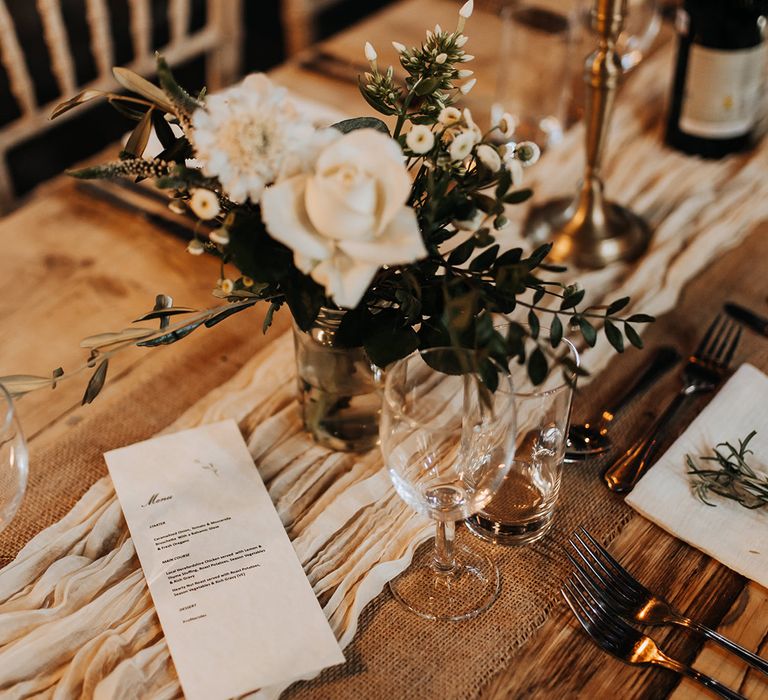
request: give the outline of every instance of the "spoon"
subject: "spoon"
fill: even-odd
[[[643,393],[680,360],[680,353],[672,346],[661,346],[655,352],[650,363],[642,374],[606,409],[596,418],[582,424],[575,424],[570,426],[566,443],[565,461],[580,461],[606,452],[612,445],[608,434],[609,428],[618,413],[639,395]]]

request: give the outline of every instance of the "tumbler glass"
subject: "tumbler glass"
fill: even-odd
[[[511,467],[496,494],[484,508],[465,520],[469,529],[482,538],[502,545],[524,545],[542,539],[551,526],[560,489],[562,470],[576,376],[571,370],[560,371],[553,369],[547,382],[541,386],[533,386],[523,367],[513,363],[512,374],[517,422],[515,457]],[[560,346],[578,366],[579,355],[572,343],[563,339]],[[543,330],[538,338],[548,344],[548,337]]]
[[[4,387],[0,384],[0,532],[8,525],[19,507],[26,489],[28,470],[28,456],[26,442],[14,409],[12,398]]]

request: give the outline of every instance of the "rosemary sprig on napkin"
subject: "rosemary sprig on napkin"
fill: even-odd
[[[747,446],[757,432],[753,430],[743,440],[739,440],[738,449],[728,442],[717,443],[711,456],[699,456],[700,460],[717,463],[719,467],[710,469],[700,468],[690,455],[686,455],[686,461],[688,466],[694,492],[701,501],[710,506],[716,506],[707,498],[711,493],[736,501],[745,508],[756,509],[768,506],[768,476],[757,474],[746,462],[747,455],[755,454]]]

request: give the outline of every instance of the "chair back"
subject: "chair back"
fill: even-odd
[[[23,46],[6,0],[0,0],[0,60],[7,74],[10,91],[17,104],[20,116],[0,127],[0,213],[10,210],[16,198],[7,160],[7,152],[16,145],[41,134],[51,127],[49,117],[55,105],[84,89],[111,91],[120,89],[112,75],[115,55],[108,0],[85,0],[90,49],[96,69],[96,78],[87,83],[78,85],[73,55],[60,0],[36,0],[36,5],[51,63],[51,71],[57,84],[59,97],[45,104],[39,104],[32,75],[29,69]],[[168,0],[168,43],[160,49],[172,67],[200,56],[206,56],[206,86],[212,91],[232,82],[238,77],[240,69],[242,28],[242,0],[206,0],[205,23],[198,29],[191,30],[191,0]],[[156,71],[153,44],[153,0],[127,0],[133,59],[125,66],[144,76],[150,76]],[[61,115],[60,120],[72,118],[79,110],[71,110]]]

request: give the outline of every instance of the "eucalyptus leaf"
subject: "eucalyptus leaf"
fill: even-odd
[[[630,302],[630,297],[623,297],[612,302],[608,307],[606,311],[607,316],[613,315],[617,313],[626,307]]]
[[[331,127],[345,134],[358,129],[370,128],[381,132],[389,136],[390,134],[388,126],[380,119],[373,117],[357,117],[359,118],[346,119],[336,123]]]
[[[167,112],[173,112],[173,107],[167,95],[157,86],[133,71],[127,68],[118,66],[113,68],[113,74],[118,83],[125,88],[153,102]]]
[[[585,295],[585,290],[576,290],[564,297],[561,302],[560,306],[560,310],[566,310],[574,307],[578,305],[583,299]]]
[[[644,345],[642,339],[635,329],[628,323],[624,323],[624,332],[627,338],[633,346],[639,349],[642,349]]]
[[[655,321],[655,317],[647,314],[634,314],[625,320],[632,323],[651,323]]]
[[[624,341],[620,330],[612,321],[606,320],[605,322],[604,331],[607,338],[611,345],[620,353],[624,352]]]
[[[534,385],[539,385],[545,380],[548,370],[548,365],[546,357],[541,348],[537,346],[530,355],[528,359],[527,369],[529,378]]]
[[[133,130],[127,142],[123,152],[133,157],[138,158],[142,156],[147,145],[152,131],[152,114],[154,110],[149,109],[142,119]]]
[[[597,332],[590,322],[585,317],[580,317],[578,320],[579,327],[582,335],[585,341],[590,347],[594,347],[597,339]]]
[[[536,339],[539,337],[540,327],[540,323],[538,318],[535,312],[531,309],[528,313],[528,324],[530,328],[530,334],[532,338]]]
[[[181,314],[193,313],[198,310],[188,307],[177,307],[171,306],[165,308],[155,309],[141,316],[133,321],[133,323],[156,319],[161,319],[170,316]]]
[[[452,265],[460,265],[467,261],[470,257],[475,248],[476,244],[474,238],[470,238],[465,241],[454,248],[448,256],[448,262]]]
[[[556,348],[561,342],[563,334],[563,328],[562,323],[558,315],[555,314],[552,319],[550,325],[550,343],[553,348]]]
[[[364,345],[365,350],[370,360],[379,367],[385,367],[394,361],[408,355],[419,347],[419,339],[417,333],[409,326],[394,328],[389,325],[378,329],[366,338]]]
[[[21,375],[9,375],[0,377],[0,383],[8,392],[13,397],[17,397],[29,392],[45,387],[52,386],[53,382],[52,377],[42,377],[34,375]]]
[[[510,193],[505,196],[503,200],[506,204],[517,204],[522,203],[526,201],[532,197],[533,193],[532,189],[522,189]]]
[[[80,343],[80,347],[89,349],[94,348],[100,348],[122,342],[141,339],[154,334],[157,330],[150,328],[141,328],[133,327],[120,330],[122,331],[101,333],[84,338]]]
[[[490,268],[496,259],[500,248],[499,244],[495,244],[488,248],[481,253],[470,262],[469,269],[472,271],[484,271]]]
[[[88,383],[82,401],[82,405],[89,404],[94,400],[101,391],[104,385],[106,378],[109,361],[108,359],[104,359],[98,366]]]
[[[91,89],[87,89],[80,92],[73,97],[57,105],[51,114],[50,119],[52,120],[80,105],[88,102],[98,97],[108,95],[104,91]]]
[[[244,303],[240,305],[236,305],[225,308],[221,311],[210,317],[204,322],[205,328],[211,328],[227,318],[235,314],[250,308],[257,303],[258,300],[253,300],[252,302]]]

